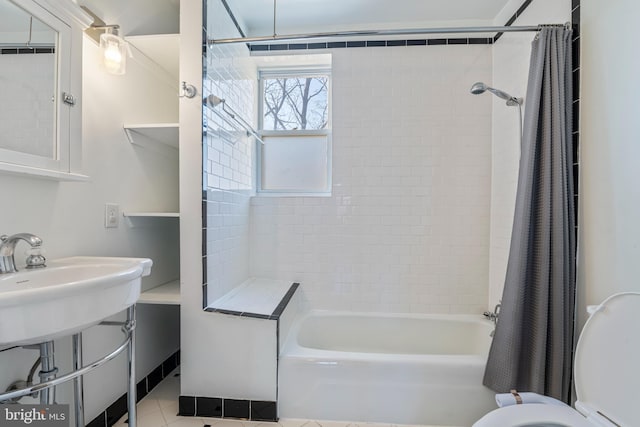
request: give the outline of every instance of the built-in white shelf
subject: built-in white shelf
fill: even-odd
[[[152,123],[150,124],[126,124],[123,126],[127,137],[130,143],[146,147],[148,147],[150,140],[160,143],[178,150],[179,134],[179,123]]]
[[[152,35],[129,36],[125,38],[133,47],[141,52],[151,60],[156,63],[178,81],[179,71],[179,52],[180,38],[179,34],[156,34]]]
[[[150,304],[180,305],[180,284],[179,280],[174,280],[143,292],[137,303]]]
[[[179,54],[180,36],[176,34],[154,34],[152,35],[129,36],[125,38],[132,46],[134,58],[138,57],[140,53],[156,64],[177,83],[179,78]],[[150,149],[165,151],[168,146],[176,154],[179,146],[179,123],[127,123],[123,126],[126,135],[130,143]],[[174,280],[142,292],[138,303],[145,304],[180,305],[180,280]],[[144,226],[148,222],[155,225],[150,220],[168,218],[180,218],[180,213],[173,212],[124,211],[123,216],[129,218],[132,224]]]
[[[181,215],[177,212],[123,212],[123,216],[133,218],[179,218]]]

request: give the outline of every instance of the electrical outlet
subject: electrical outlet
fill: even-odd
[[[107,203],[105,206],[105,228],[117,228],[119,225],[119,219],[120,213],[118,204],[114,204]]]

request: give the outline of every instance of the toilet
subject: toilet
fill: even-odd
[[[575,409],[567,405],[562,406],[539,403],[516,404],[502,407],[489,413],[475,423],[474,427],[640,427],[640,293],[619,293],[608,298],[600,305],[590,309],[591,316],[586,323],[578,341],[575,356],[574,371],[577,400]]]

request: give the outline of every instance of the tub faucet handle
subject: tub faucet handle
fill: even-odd
[[[495,307],[493,312],[487,311],[486,310],[483,314],[486,318],[490,320],[495,324],[497,324],[498,319],[500,310],[501,308],[501,302],[499,302]]]
[[[497,318],[497,316],[495,312],[485,311],[483,314],[483,316],[492,321],[495,321]]]

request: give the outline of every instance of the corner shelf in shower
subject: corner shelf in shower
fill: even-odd
[[[175,305],[180,305],[180,281],[177,279],[158,286],[156,287],[142,292],[140,297],[137,303],[144,304],[152,304]]]
[[[179,123],[152,123],[150,124],[127,124],[123,125],[126,136],[130,143],[144,147],[148,147],[155,142],[159,143],[177,150],[179,138]]]

